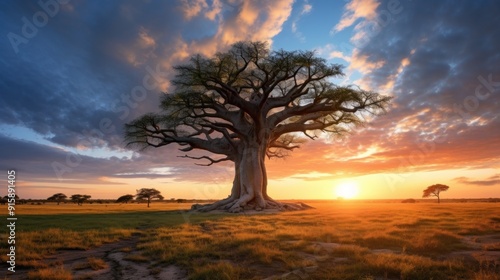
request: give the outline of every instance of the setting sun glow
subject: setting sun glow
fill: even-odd
[[[348,182],[343,182],[339,184],[336,188],[335,192],[338,198],[349,199],[356,197],[359,191],[358,189],[358,185],[356,182],[350,181],[346,181]]]

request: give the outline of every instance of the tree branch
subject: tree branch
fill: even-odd
[[[196,165],[203,166],[210,166],[216,163],[219,163],[225,161],[229,161],[233,160],[228,157],[219,159],[212,159],[211,157],[207,156],[196,157],[185,155],[183,156],[179,156],[177,157],[183,158],[187,158],[196,160],[200,160],[205,159],[209,161],[211,161],[207,164],[203,164],[195,163]]]

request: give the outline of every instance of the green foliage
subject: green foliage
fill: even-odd
[[[235,152],[232,146],[252,138],[259,138],[259,143],[269,143],[269,149],[291,149],[298,147],[296,141],[290,141],[290,137],[303,133],[304,138],[311,136],[306,132],[321,131],[336,135],[345,133],[354,126],[363,123],[365,114],[377,114],[385,111],[391,98],[350,86],[340,86],[334,84],[328,79],[343,76],[342,65],[331,64],[311,51],[295,51],[277,50],[271,51],[265,42],[240,42],[231,46],[229,50],[218,53],[211,57],[195,55],[187,63],[173,67],[177,76],[171,81],[175,87],[172,92],[162,97],[159,114],[149,113],[127,124],[125,128],[127,143],[141,148],[162,146],[177,143],[183,146],[182,151],[189,151],[196,148],[231,157]],[[268,156],[281,156],[271,151]]]

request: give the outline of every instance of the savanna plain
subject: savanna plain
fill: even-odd
[[[143,204],[85,204],[81,206],[71,204],[17,205],[16,246],[16,273],[7,273],[6,264],[0,272],[0,279],[267,279],[457,279],[500,280],[500,203],[474,202],[433,202],[401,203],[397,201],[307,201],[314,209],[302,211],[273,213],[265,212],[232,214],[226,213],[202,213],[186,211],[192,204],[154,202],[149,209]],[[7,234],[4,229],[0,234],[1,258],[3,264],[7,262]]]

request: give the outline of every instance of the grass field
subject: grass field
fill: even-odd
[[[176,279],[415,279],[457,279],[500,280],[500,203],[422,203],[408,204],[383,202],[310,202],[316,209],[306,211],[251,215],[215,213],[207,214],[181,212],[191,204],[157,203],[148,209],[144,204],[116,205],[18,205],[16,235],[16,267],[30,279],[98,279],[99,271],[116,271],[117,262],[111,259],[119,254],[128,264],[133,263],[151,275],[160,279],[164,268],[178,268],[183,274]],[[69,264],[62,262],[55,266],[47,263],[46,258],[60,251],[89,252],[106,244],[112,244],[136,237],[138,242],[121,247],[113,254],[104,254],[99,258],[92,256],[83,262]],[[6,262],[7,236],[5,231],[0,234],[2,263]]]

